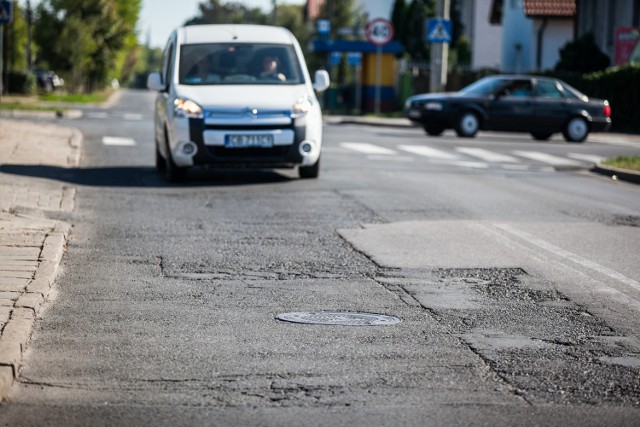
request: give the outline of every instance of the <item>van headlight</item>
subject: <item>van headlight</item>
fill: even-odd
[[[201,107],[196,103],[192,101],[187,99],[177,98],[174,102],[174,114],[176,117],[187,118],[203,118],[203,112]]]
[[[294,118],[301,117],[307,114],[310,110],[312,106],[311,102],[308,97],[303,97],[298,100],[294,104],[292,108],[292,117]]]

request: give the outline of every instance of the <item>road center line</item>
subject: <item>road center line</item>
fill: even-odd
[[[549,252],[607,276],[627,285],[632,288],[640,291],[640,283],[619,273],[614,270],[594,262],[581,256],[565,250],[523,231],[517,229],[506,224],[495,224],[496,227],[510,234],[518,237]]]

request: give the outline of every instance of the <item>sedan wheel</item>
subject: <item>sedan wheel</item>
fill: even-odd
[[[464,112],[459,118],[455,128],[457,135],[461,137],[474,137],[478,131],[480,127],[480,122],[478,117],[475,113],[471,112]]]
[[[532,132],[531,134],[532,136],[535,140],[544,141],[548,140],[552,135],[552,133],[542,132]]]
[[[587,137],[589,132],[589,128],[586,120],[580,117],[575,117],[568,122],[563,133],[563,135],[567,141],[572,142],[583,142]]]
[[[443,127],[436,125],[430,124],[424,126],[425,131],[428,135],[433,136],[439,136],[443,133],[445,129]]]

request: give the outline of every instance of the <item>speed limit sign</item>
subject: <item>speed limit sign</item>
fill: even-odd
[[[394,29],[392,24],[389,20],[382,18],[377,18],[372,20],[367,24],[366,31],[366,36],[369,41],[374,44],[379,46],[384,45],[388,43],[393,39],[394,33]]]

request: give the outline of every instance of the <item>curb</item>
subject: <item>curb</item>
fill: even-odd
[[[597,163],[591,170],[596,173],[609,176],[614,180],[621,180],[637,184],[640,184],[640,172],[631,171],[631,170],[622,169],[604,165],[601,163]]]
[[[4,329],[0,338],[0,401],[5,400],[18,377],[22,363],[22,358],[30,338],[32,329],[36,319],[46,301],[59,270],[59,266],[63,257],[71,228],[71,224],[59,222],[45,238],[39,257],[40,261],[33,280],[29,282],[24,293],[17,299],[11,312],[10,318]]]

